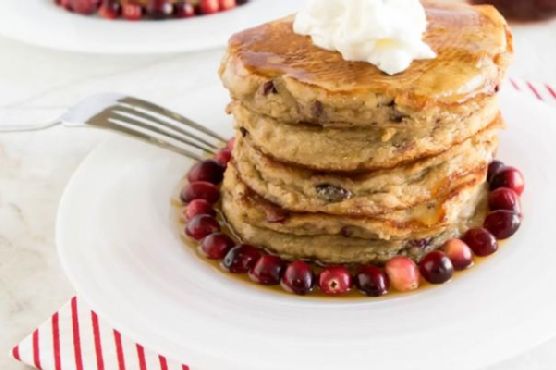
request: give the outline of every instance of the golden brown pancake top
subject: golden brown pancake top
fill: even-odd
[[[414,61],[406,71],[393,76],[385,74],[372,64],[361,62],[348,62],[342,59],[341,53],[324,50],[313,45],[310,37],[294,34],[292,27],[293,17],[289,17],[246,30],[231,37],[230,44],[230,53],[248,72],[270,78],[282,76],[326,91],[332,94],[358,94],[368,92],[381,93],[395,98],[397,102],[418,105],[431,101],[448,104],[461,102],[478,94],[493,94],[509,62],[512,50],[510,33],[505,21],[495,8],[488,6],[471,6],[463,4],[446,4],[431,2],[424,2],[429,26],[423,39],[439,55],[435,59]]]

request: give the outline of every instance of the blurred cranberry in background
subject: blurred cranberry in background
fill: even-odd
[[[512,20],[529,21],[546,19],[556,17],[556,0],[471,0],[472,3],[479,4],[491,4],[497,7],[504,16]]]

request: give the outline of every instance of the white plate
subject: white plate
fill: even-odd
[[[556,162],[553,148],[556,141],[556,112],[540,103],[511,91],[503,91],[502,106],[509,127],[502,135],[500,158],[524,170],[528,186],[524,198],[525,221],[519,233],[504,245],[498,253],[447,285],[424,290],[411,295],[388,299],[341,300],[297,297],[260,289],[215,271],[181,243],[177,227],[172,221],[170,199],[178,182],[190,165],[189,161],[171,153],[129,139],[115,138],[98,147],[78,169],[67,188],[61,203],[57,225],[57,241],[62,264],[78,293],[111,324],[144,345],[190,365],[195,370],[351,369],[468,369],[479,368],[517,354],[548,339],[556,333],[554,286],[556,282],[554,227],[556,223]],[[230,135],[230,119],[212,107],[223,106],[227,98],[223,90],[216,87],[196,92],[183,100],[190,102],[188,115]]]
[[[0,35],[45,47],[70,51],[98,53],[157,53],[201,50],[224,46],[231,34],[238,31],[296,11],[299,6],[299,0],[254,0],[233,10],[212,15],[183,19],[177,19],[158,21],[142,21],[134,22],[122,20],[111,21],[99,17],[87,16],[70,13],[55,5],[53,0],[3,0],[0,15]]]

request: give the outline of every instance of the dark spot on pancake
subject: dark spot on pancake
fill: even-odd
[[[351,237],[353,236],[353,232],[351,228],[348,226],[343,226],[340,231],[341,235],[344,237]]]
[[[350,191],[342,187],[329,184],[321,184],[316,186],[316,192],[318,197],[329,202],[336,202],[351,198],[352,194]]]
[[[393,107],[395,106],[395,102],[396,101],[392,100],[390,101],[385,105],[389,107]]]
[[[239,130],[242,136],[242,137],[246,137],[248,135],[248,131],[245,128],[241,127],[240,126]]]
[[[275,94],[278,92],[272,80],[268,80],[263,86],[263,95],[266,96],[271,93],[274,94]]]
[[[408,117],[409,116],[397,110],[394,110],[391,114],[390,119],[392,122],[396,123],[400,123],[404,120],[403,119]]]
[[[430,244],[431,240],[430,238],[425,238],[423,239],[416,239],[408,242],[408,247],[411,248],[416,248],[423,249],[427,248]]]
[[[313,105],[312,108],[312,113],[313,117],[317,118],[317,119],[321,117],[323,115],[324,111],[324,107],[322,103],[318,100],[316,100]]]
[[[496,85],[494,90],[496,94],[497,93],[498,93],[500,89],[500,86],[498,85]]]

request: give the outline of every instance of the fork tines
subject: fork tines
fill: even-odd
[[[195,160],[202,160],[208,155],[212,155],[227,142],[224,138],[211,130],[188,119],[179,114],[150,102],[130,97],[126,97],[119,100],[117,105],[112,106],[107,112],[106,118],[110,128],[114,129],[126,134],[137,137],[178,152]]]

